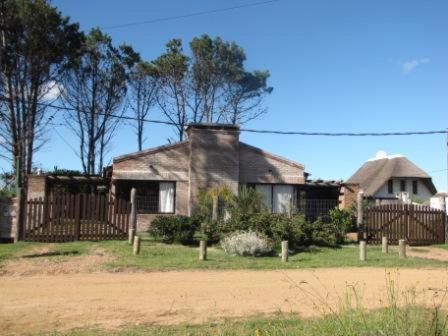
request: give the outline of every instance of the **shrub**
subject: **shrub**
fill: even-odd
[[[220,234],[219,223],[215,222],[211,220],[203,220],[199,223],[201,223],[199,230],[196,232],[195,237],[197,241],[202,240],[207,240],[209,244],[210,243],[213,244],[219,242],[220,238]]]
[[[284,240],[288,240],[291,247],[292,248],[305,244],[306,238],[305,227],[307,223],[304,216],[300,214],[295,215],[290,218],[283,214],[272,214],[271,217],[271,232],[272,238],[277,244]]]
[[[355,222],[351,212],[345,209],[333,208],[335,209],[330,210],[329,214],[330,214],[331,221],[336,227],[338,231],[337,239],[338,243],[343,243],[345,240],[345,234],[353,230]]]
[[[251,231],[241,232],[236,232],[226,237],[221,241],[221,245],[225,253],[234,255],[247,256],[259,256],[267,254],[272,251],[272,245],[269,240],[267,236],[263,234]]]
[[[184,244],[191,244],[195,241],[194,237],[196,232],[200,227],[200,223],[198,219],[194,217],[175,215],[177,216],[158,216],[152,221],[148,231],[153,237],[162,241],[165,243],[172,243],[176,242]]]
[[[317,220],[308,224],[308,245],[331,246],[336,246],[339,242],[339,236],[340,232],[338,228],[333,223],[329,222],[323,221],[319,218]]]

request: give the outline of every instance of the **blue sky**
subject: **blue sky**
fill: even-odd
[[[163,52],[165,43],[172,38],[181,38],[187,43],[194,37],[205,33],[237,42],[247,51],[247,69],[268,69],[271,73],[270,85],[274,87],[273,94],[265,101],[269,111],[264,117],[247,125],[249,128],[339,132],[375,132],[443,129],[448,127],[448,2],[444,0],[423,1],[407,0],[381,0],[369,1],[347,0],[317,0],[309,1],[281,0],[271,4],[173,21],[107,30],[117,44],[124,42],[130,43],[146,60],[152,60]],[[432,175],[438,189],[446,190],[446,162],[446,147],[443,135],[376,138],[333,138],[250,134],[242,133],[241,140],[304,164],[312,178],[346,179],[366,160],[380,150],[393,154],[403,154]],[[178,15],[250,3],[256,0],[198,1],[129,0],[125,1],[105,0],[56,0],[52,3],[74,21],[80,22],[82,30],[88,30],[95,26],[101,27]],[[36,157],[36,163],[47,170],[53,167],[80,169],[79,161],[70,146],[76,147],[76,139],[61,126],[49,133],[50,140],[47,145]],[[136,150],[136,142],[130,126],[123,125],[114,140],[114,146],[108,158]],[[148,124],[146,148],[162,144],[173,134],[170,128]],[[7,168],[7,163],[0,160],[0,167]],[[155,111],[151,118],[161,118]]]

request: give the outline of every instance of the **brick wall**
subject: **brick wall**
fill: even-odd
[[[16,214],[17,198],[10,199],[12,198],[0,198],[0,242],[6,242],[13,241],[15,236],[16,230],[16,218],[17,212]]]
[[[167,180],[176,182],[176,197],[175,202],[176,214],[185,215],[191,215],[196,205],[198,192],[202,189],[207,189],[214,186],[227,185],[234,193],[238,192],[239,183],[284,183],[297,184],[304,183],[304,167],[251,146],[239,142],[239,127],[232,125],[214,125],[200,124],[198,125],[190,125],[187,129],[188,140],[175,144],[146,150],[114,159],[112,180]],[[145,231],[157,214],[139,214],[137,218],[137,231]],[[111,186],[113,192],[115,187]]]
[[[47,187],[47,180],[46,176],[42,175],[28,175],[27,181],[28,185],[28,191],[27,198],[30,199],[41,197],[44,198],[46,193]]]
[[[239,168],[240,166],[239,175],[240,183],[276,183],[299,184],[305,182],[304,171],[304,167],[300,165],[297,165],[279,157],[275,157],[271,154],[266,153],[257,148],[241,143],[239,153]]]
[[[202,189],[207,189],[211,187],[222,185],[227,185],[234,193],[238,193],[239,179],[239,127],[231,125],[190,125],[187,130],[190,147],[190,214],[196,205],[198,192]]]
[[[341,194],[339,198],[340,203],[339,207],[342,209],[347,209],[357,202],[357,195],[361,188],[359,184],[344,184],[341,189]]]

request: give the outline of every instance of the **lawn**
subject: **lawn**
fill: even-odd
[[[306,336],[353,336],[363,335],[410,336],[433,335],[444,336],[448,335],[448,328],[446,324],[446,314],[436,309],[425,309],[417,307],[400,308],[391,307],[368,313],[361,310],[347,311],[339,315],[332,315],[321,318],[304,320],[291,315],[281,315],[269,318],[255,318],[244,320],[230,320],[219,323],[210,323],[198,325],[159,326],[153,325],[127,326],[119,330],[107,330],[91,328],[74,330],[62,333],[51,333],[55,336],[100,336],[113,335],[126,336],[153,335],[158,336],[203,335],[234,336],[232,335],[263,336],[297,335]]]
[[[135,268],[149,270],[189,269],[273,269],[296,268],[338,267],[363,267],[367,266],[388,267],[444,267],[448,264],[440,261],[418,258],[399,259],[396,251],[388,254],[382,254],[380,246],[368,246],[367,261],[363,262],[359,261],[359,251],[357,245],[344,245],[338,248],[318,247],[310,247],[296,253],[291,254],[288,263],[281,263],[279,256],[251,257],[229,256],[218,247],[208,247],[208,261],[198,261],[198,247],[189,247],[175,244],[171,245],[163,244],[144,237],[141,244],[141,253],[137,256],[133,256],[131,246],[125,241],[77,242],[54,244],[32,243],[21,242],[17,244],[0,244],[0,264],[6,260],[21,255],[33,254],[35,250],[49,249],[51,253],[44,253],[41,257],[49,257],[56,256],[68,258],[73,255],[81,255],[89,253],[89,251],[100,248],[112,255],[113,260],[102,266],[106,268]]]

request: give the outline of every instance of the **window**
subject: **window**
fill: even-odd
[[[155,181],[119,181],[117,184],[117,197],[123,198],[128,200],[130,197],[130,190],[135,187],[137,191],[136,199],[137,211],[139,213],[175,213],[175,182]]]
[[[257,192],[262,195],[263,202],[270,212],[272,212],[272,185],[268,184],[257,184],[255,187]]]
[[[412,185],[413,194],[418,194],[418,182],[417,180],[413,180]]]
[[[388,192],[389,194],[393,194],[394,190],[393,189],[393,180],[389,180],[388,183]]]
[[[406,180],[400,180],[400,190],[401,192],[405,192],[406,190]]]
[[[286,185],[264,184],[256,184],[255,187],[258,193],[262,194],[263,201],[266,206],[270,212],[277,213],[284,213],[288,211],[291,207],[294,207],[296,202],[295,189],[293,185]]]
[[[293,191],[293,185],[273,185],[273,213],[285,213],[289,211],[292,207]]]

